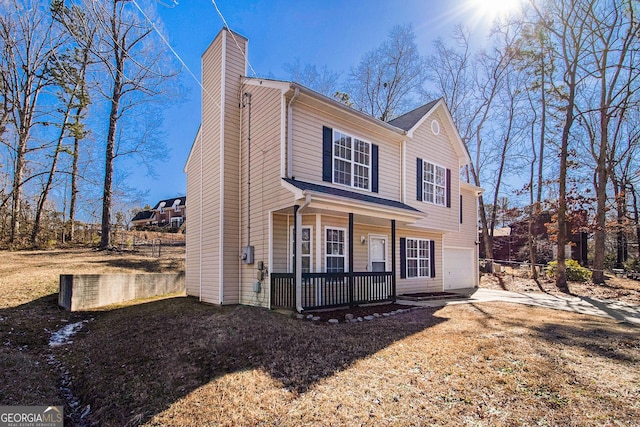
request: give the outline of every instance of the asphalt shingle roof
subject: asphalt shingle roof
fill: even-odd
[[[307,190],[351,199],[380,205],[390,207],[416,212],[420,212],[419,210],[398,201],[386,199],[379,197],[338,188],[296,180],[288,178],[283,178],[283,180],[301,190]]]
[[[440,99],[437,99],[395,118],[389,121],[388,123],[403,130],[408,131],[414,127],[436,104]]]
[[[164,207],[166,208],[170,208],[173,204],[176,199],[180,199],[180,206],[185,206],[186,202],[186,196],[179,196],[181,197],[176,197],[159,201],[154,207],[153,210],[158,210],[160,206],[163,202],[165,203]]]

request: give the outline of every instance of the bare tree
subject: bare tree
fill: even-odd
[[[638,88],[637,82],[640,77],[640,71],[637,66],[637,52],[640,45],[640,23],[634,13],[633,0],[596,1],[581,1],[577,10],[589,32],[584,58],[579,65],[587,77],[585,85],[587,95],[579,107],[590,137],[590,153],[595,161],[594,182],[597,205],[594,237],[595,243],[593,269],[593,283],[604,283],[607,189],[611,171],[616,162],[625,160],[626,156],[618,157],[616,137],[620,135],[619,128]],[[624,209],[626,203],[618,201],[620,209]]]
[[[400,111],[415,106],[414,96],[418,95],[426,79],[424,58],[420,55],[415,40],[415,34],[411,25],[401,26],[397,25],[392,29],[386,41],[376,48],[366,53],[356,67],[352,69],[348,77],[347,88],[350,98],[356,108],[382,120],[387,121],[395,117]]]
[[[477,186],[482,186],[483,165],[493,160],[493,155],[485,155],[491,150],[486,148],[487,126],[492,119],[494,103],[503,87],[507,73],[512,59],[510,51],[504,45],[489,52],[485,52],[475,56],[470,52],[468,35],[461,27],[455,29],[454,37],[457,47],[449,47],[439,38],[434,44],[435,51],[426,61],[429,79],[435,86],[435,91],[444,97],[463,141],[472,155],[472,164],[467,168],[468,180]],[[485,255],[489,259],[493,258],[492,228],[490,225],[488,211],[484,201],[484,195],[479,195],[479,215]],[[503,166],[506,158],[506,151],[502,161]]]
[[[169,79],[177,74],[172,67],[166,51],[153,35],[154,28],[145,18],[137,1],[111,0],[106,2],[95,0],[85,0],[74,5],[83,10],[86,21],[80,24],[88,28],[97,28],[95,35],[91,40],[75,34],[77,43],[81,46],[89,47],[93,57],[100,65],[104,76],[97,85],[108,103],[107,130],[105,149],[101,236],[100,248],[105,249],[110,247],[111,212],[113,201],[114,165],[116,157],[127,154],[137,153],[153,144],[160,144],[159,140],[154,140],[149,128],[140,135],[140,128],[129,122],[129,145],[125,148],[126,137],[120,128],[129,116],[135,115],[144,120],[137,111],[143,105],[151,111],[150,102],[159,100],[162,96],[167,94],[167,84]],[[86,35],[91,33],[85,29],[81,34]],[[138,136],[132,138],[131,133]],[[151,8],[152,3],[146,5]]]
[[[9,113],[14,138],[8,141],[3,141],[9,148],[13,156],[13,185],[9,195],[12,201],[11,211],[10,242],[14,242],[19,235],[24,183],[34,176],[25,176],[27,169],[27,157],[29,153],[39,150],[41,146],[29,146],[34,128],[43,124],[37,116],[43,112],[39,110],[40,96],[46,87],[52,84],[48,68],[51,56],[58,49],[60,40],[52,34],[53,21],[48,11],[48,3],[40,1],[25,1],[10,0],[0,3],[0,60],[2,64],[2,83],[4,99],[4,114]]]
[[[325,65],[319,68],[311,64],[302,65],[298,57],[291,63],[286,63],[283,67],[293,81],[310,88],[328,97],[335,97],[339,84],[340,74],[332,71]]]

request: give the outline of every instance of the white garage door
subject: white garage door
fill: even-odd
[[[466,288],[470,288],[475,286],[475,282],[474,278],[478,274],[475,268],[474,257],[475,250],[471,249],[444,248],[444,289],[448,290]]]

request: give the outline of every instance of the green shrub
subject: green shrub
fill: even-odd
[[[590,280],[592,275],[590,270],[580,265],[576,260],[571,259],[565,261],[566,269],[566,277],[568,281],[585,282]],[[557,261],[549,262],[546,268],[546,273],[547,277],[551,278],[555,277],[557,270]]]
[[[640,272],[640,258],[629,258],[624,264],[625,271]]]

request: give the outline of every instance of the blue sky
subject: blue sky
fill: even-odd
[[[215,0],[229,27],[249,39],[249,61],[258,76],[287,80],[283,65],[299,58],[302,64],[326,65],[330,70],[346,75],[351,67],[356,65],[363,54],[383,42],[394,25],[412,24],[421,55],[429,55],[433,40],[439,37],[449,38],[455,25],[462,24],[470,28],[476,40],[484,38],[491,17],[483,13],[477,2],[490,0],[451,0],[447,1],[423,0],[363,0],[359,1],[317,0]],[[185,70],[182,76],[182,84],[186,87],[181,101],[167,107],[163,126],[167,135],[166,143],[170,150],[170,158],[156,167],[157,177],[135,176],[138,189],[150,191],[144,203],[154,205],[158,200],[184,195],[186,191],[186,179],[183,168],[200,122],[200,86]],[[211,0],[166,0],[158,0],[157,8],[168,42],[199,80],[201,73],[200,56],[224,25]]]

